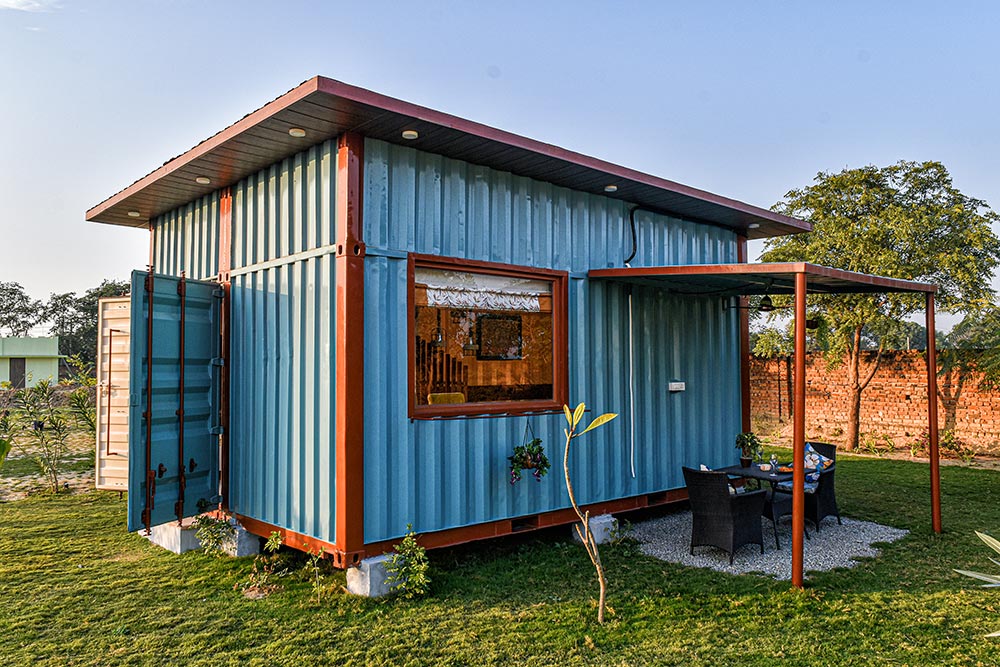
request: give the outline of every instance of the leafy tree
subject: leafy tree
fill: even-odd
[[[44,308],[45,319],[51,323],[50,334],[60,336],[60,353],[70,356],[77,356],[84,364],[92,364],[96,363],[98,300],[103,297],[119,296],[128,292],[131,285],[126,281],[121,281],[105,279],[99,286],[89,289],[81,296],[77,297],[76,293],[52,294]]]
[[[899,328],[895,331],[890,339],[885,342],[885,348],[897,350],[925,350],[927,346],[927,331],[925,326],[910,320],[900,322]],[[878,344],[877,341],[873,347],[877,349]]]
[[[27,336],[31,328],[43,321],[44,317],[44,309],[41,302],[31,299],[20,284],[15,282],[0,282],[0,335],[18,337]]]
[[[752,334],[751,348],[755,356],[766,359],[789,356],[794,353],[792,337],[787,330],[783,331],[775,327],[767,327]]]
[[[940,162],[901,162],[885,167],[868,166],[834,173],[819,173],[811,186],[789,191],[773,210],[811,221],[814,229],[810,233],[770,239],[761,259],[766,262],[805,261],[840,269],[932,283],[938,286],[937,305],[945,312],[973,311],[988,304],[992,295],[988,278],[1000,260],[1000,241],[990,228],[1000,217],[981,200],[966,196],[954,187],[949,173]],[[877,371],[882,353],[891,336],[899,334],[904,318],[924,307],[922,295],[893,293],[877,295],[810,295],[810,311],[820,311],[829,327],[829,358],[846,360],[849,396],[846,449],[857,447],[861,396]],[[864,369],[861,362],[865,329],[879,342],[873,361]]]
[[[994,306],[969,314],[943,339],[943,344],[949,348],[942,356],[944,372],[956,367],[962,370],[975,369],[983,374],[982,384],[984,388],[995,389],[1000,388],[1000,306]]]

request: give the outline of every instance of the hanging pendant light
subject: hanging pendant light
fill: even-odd
[[[763,312],[772,312],[775,308],[771,299],[769,295],[764,295],[761,300],[758,306],[758,311]]]

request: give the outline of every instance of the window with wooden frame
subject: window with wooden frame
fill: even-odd
[[[425,255],[409,255],[409,405],[411,418],[425,418],[500,413],[519,413],[561,409],[567,398],[567,272]]]

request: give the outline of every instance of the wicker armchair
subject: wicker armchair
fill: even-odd
[[[778,522],[782,517],[792,515],[792,495],[787,493],[775,489],[766,491],[766,497],[761,514],[773,523],[776,548],[780,550],[780,544],[778,534]],[[808,539],[808,531],[805,534]]]
[[[813,523],[817,532],[820,531],[821,520],[829,516],[836,516],[838,524],[842,524],[836,499],[835,491],[836,455],[836,445],[818,442],[809,442],[813,449],[821,455],[832,460],[835,464],[821,473],[816,487],[813,491],[805,493],[805,518]],[[791,501],[791,483],[781,483],[774,493],[787,496],[789,509]],[[767,507],[765,507],[765,516],[768,516]]]
[[[821,473],[817,487],[814,493],[806,494],[805,516],[815,524],[816,529],[819,533],[821,521],[828,516],[836,516],[838,524],[842,524],[836,499],[835,491],[836,445],[818,442],[809,442],[816,452],[825,457],[833,460],[834,464],[827,470]]]
[[[693,556],[695,546],[715,546],[729,553],[730,564],[734,563],[734,551],[745,544],[758,544],[764,553],[761,518],[765,497],[765,491],[757,491],[734,495],[730,494],[728,477],[725,473],[695,470],[684,466],[683,471],[692,510],[692,531],[690,552]]]

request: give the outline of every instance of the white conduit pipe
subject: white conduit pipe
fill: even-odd
[[[630,458],[631,474],[634,479],[636,477],[635,466],[635,412],[634,389],[634,366],[633,325],[632,293],[630,288],[628,296],[629,336],[629,404],[630,416],[629,420],[630,424]]]

